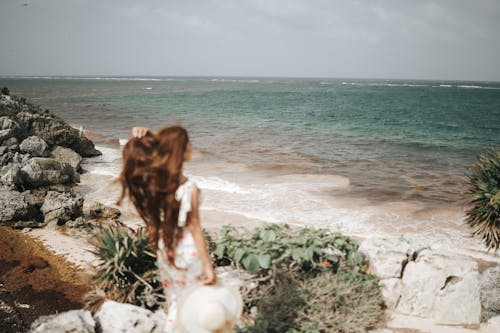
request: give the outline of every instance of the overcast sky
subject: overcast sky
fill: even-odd
[[[491,80],[500,81],[500,0],[449,0],[432,1],[404,0],[370,1],[326,0],[107,0],[0,0],[0,75],[139,75],[242,76],[328,77],[349,78],[393,78]]]

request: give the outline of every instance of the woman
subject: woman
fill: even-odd
[[[153,133],[146,128],[138,127],[132,129],[133,137],[128,141],[123,150],[123,167],[120,178],[122,191],[119,203],[128,196],[145,222],[150,245],[157,253],[162,283],[168,304],[167,332],[175,332],[175,322],[178,298],[183,290],[201,280],[206,284],[216,284],[216,275],[207,248],[203,231],[200,224],[199,211],[199,202],[200,192],[196,185],[185,177],[182,170],[184,162],[190,160],[192,150],[186,130],[179,126],[170,126]]]

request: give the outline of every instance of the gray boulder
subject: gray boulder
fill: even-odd
[[[70,165],[75,171],[79,171],[80,169],[80,165],[82,161],[82,157],[77,153],[71,149],[59,146],[55,146],[52,150],[51,154],[53,158],[63,164],[65,163]]]
[[[16,152],[19,148],[18,141],[16,138],[17,137],[10,137],[9,139],[5,140],[2,144],[2,145],[7,147],[8,150],[12,152]]]
[[[89,216],[93,218],[103,217],[104,218],[112,218],[110,219],[118,218],[121,214],[120,210],[116,208],[110,207],[105,205],[100,202],[96,201],[92,201],[84,206],[84,213]]]
[[[87,157],[102,155],[99,151],[95,149],[94,144],[89,140],[78,130],[70,126],[63,121],[48,115],[43,115],[26,112],[20,112],[16,115],[16,119],[20,126],[29,129],[29,135],[35,135],[41,137],[44,141],[50,145],[57,145],[73,149],[82,156]]]
[[[48,158],[35,157],[31,159],[22,167],[23,177],[23,183],[28,187],[35,187],[47,185],[74,183],[78,178],[74,170],[70,165],[64,164],[63,165],[54,159]]]
[[[482,309],[482,314],[484,319],[489,319],[496,316],[500,316],[500,265],[496,265],[498,266],[488,268],[481,274],[480,279],[480,297]]]
[[[404,314],[433,319],[437,324],[460,325],[477,325],[480,321],[481,306],[479,299],[479,276],[477,262],[467,257],[443,251],[424,249],[414,261],[409,262],[404,272],[402,283],[401,298],[397,306],[397,311]]]
[[[366,256],[369,261],[370,272],[382,279],[391,278],[401,278],[405,267],[409,261],[414,260],[420,251],[425,248],[429,248],[428,244],[413,240],[408,239],[403,236],[398,238],[370,238],[363,241],[359,247],[359,251]]]
[[[166,321],[166,315],[161,311],[154,313],[146,309],[129,304],[118,303],[113,301],[106,301],[95,314],[94,317],[100,328],[102,333],[121,333],[125,332],[130,333],[164,333],[164,324]]]
[[[6,165],[10,162],[11,162],[15,154],[9,151],[8,152],[8,147],[3,146],[2,148],[5,148],[5,150],[0,156],[0,166],[2,166]]]
[[[8,117],[3,116],[5,117],[0,117],[0,143],[2,143],[8,139],[14,137],[20,133],[20,129],[18,124],[14,121]]]
[[[61,225],[82,215],[83,197],[78,195],[73,195],[69,193],[61,193],[53,191],[48,191],[40,211],[44,214],[44,224],[54,224]]]
[[[23,181],[22,178],[23,177],[21,169],[18,165],[14,164],[10,164],[12,165],[4,166],[2,169],[0,173],[0,183],[5,186],[10,188],[13,189],[19,188]]]
[[[15,130],[19,129],[19,124],[14,121],[9,117],[2,116],[1,118],[0,116],[0,130],[11,129],[11,130]]]
[[[18,164],[23,164],[27,163],[30,157],[30,155],[28,154],[22,154],[16,151],[12,159],[12,162]]]
[[[398,278],[390,278],[384,279],[379,281],[379,286],[386,305],[388,309],[393,310],[397,307],[401,297],[402,287],[402,280]]]
[[[28,215],[28,205],[25,201],[22,193],[4,188],[0,188],[0,222],[23,219]]]
[[[0,143],[2,143],[6,140],[12,137],[13,135],[13,131],[9,129],[2,129],[4,130],[0,130]]]
[[[95,333],[96,324],[90,312],[85,310],[73,310],[54,315],[40,317],[32,323],[29,333]]]
[[[42,139],[40,137],[34,136],[30,136],[22,141],[19,147],[21,151],[30,154],[31,156],[38,157],[44,157],[49,155],[48,146],[46,142]]]

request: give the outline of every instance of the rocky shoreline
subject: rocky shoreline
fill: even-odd
[[[83,158],[101,155],[92,142],[86,138],[81,131],[70,126],[61,119],[48,111],[27,102],[23,98],[11,97],[7,89],[3,87],[0,97],[0,244],[1,248],[0,267],[0,331],[4,333],[17,332],[26,332],[34,320],[40,316],[83,307],[82,296],[91,289],[77,277],[79,269],[61,257],[55,255],[25,233],[41,228],[77,235],[83,234],[97,224],[101,223],[100,218],[114,218],[120,213],[115,210],[108,211],[98,203],[86,203],[84,210],[84,199],[75,189],[83,171],[80,166]],[[12,229],[22,230],[22,233]]]

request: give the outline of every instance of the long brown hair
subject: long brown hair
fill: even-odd
[[[141,217],[146,222],[148,240],[152,249],[156,252],[159,238],[163,239],[169,264],[175,266],[175,250],[183,231],[178,225],[178,218],[180,203],[175,200],[175,193],[181,181],[184,156],[189,140],[187,132],[182,126],[171,126],[160,129],[156,134],[149,134],[141,138],[132,138],[128,141],[123,150],[123,165],[120,180],[122,190],[118,205],[128,195]]]

